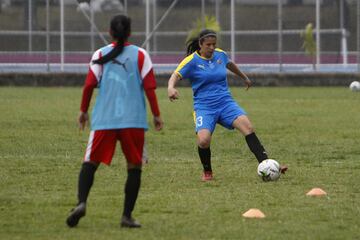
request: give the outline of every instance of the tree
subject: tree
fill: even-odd
[[[189,32],[188,36],[187,37],[186,42],[190,40],[191,39],[198,37],[200,33],[203,29],[208,29],[212,30],[216,32],[219,32],[221,29],[219,24],[214,16],[209,16],[205,15],[204,20],[203,18],[199,18],[194,22],[193,27]]]
[[[313,28],[312,23],[308,23],[305,28],[305,29],[301,34],[302,39],[303,37],[303,43],[302,47],[307,55],[311,56],[312,59],[313,69],[315,69],[315,65],[316,49],[317,48],[313,33]]]

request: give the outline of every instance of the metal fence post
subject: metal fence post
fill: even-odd
[[[62,73],[64,70],[64,0],[60,0],[60,60],[61,58],[60,67]]]
[[[46,56],[47,72],[50,72],[50,5],[49,1],[51,0],[46,0]]]
[[[91,52],[94,52],[95,48],[94,30],[94,27],[92,23],[96,23],[95,22],[94,20],[95,16],[94,10],[92,5],[92,1],[90,1],[90,20],[91,18],[90,27],[90,34],[91,34],[90,38],[91,48]]]
[[[283,53],[283,44],[282,40],[283,36],[282,27],[282,0],[278,0],[278,54],[279,66],[279,70],[281,73],[283,69],[282,65],[283,61],[282,57]]]
[[[215,16],[218,23],[220,24],[220,17],[219,4],[219,0],[215,0]]]
[[[157,17],[157,0],[153,0],[152,2],[153,6],[152,10],[153,10],[152,14],[153,16],[152,21],[153,19],[152,24],[152,29],[154,29],[156,25]],[[156,53],[157,51],[157,35],[155,30],[153,37],[153,52]]]
[[[347,65],[348,61],[347,52],[347,46],[346,31],[344,21],[344,0],[340,0],[340,20],[339,18],[341,33],[341,49],[343,60],[343,64],[346,65]]]
[[[146,18],[146,34],[145,38],[146,40],[150,33],[150,0],[146,0],[146,16],[145,14]],[[146,43],[146,47],[145,47],[147,52],[151,51],[150,50],[150,43],[148,40]]]
[[[320,47],[321,49],[320,42],[320,0],[316,0],[316,70],[319,70],[320,60]]]
[[[231,58],[234,63],[236,63],[235,54],[235,0],[231,0],[231,4],[230,8],[231,14],[231,33]]]
[[[28,35],[29,33],[28,38],[28,48],[29,52],[32,52],[32,26],[33,28],[32,19],[33,21],[32,16],[32,0],[28,0]]]

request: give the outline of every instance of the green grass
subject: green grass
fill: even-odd
[[[112,167],[101,166],[96,175],[96,180],[89,198],[87,215],[74,230],[65,226],[65,218],[76,202],[76,191],[77,179],[88,136],[88,130],[79,134],[76,122],[80,102],[81,88],[0,88],[0,239],[317,239],[360,239],[360,189],[359,185],[360,167],[360,94],[351,92],[345,88],[254,88],[247,92],[242,88],[232,88],[233,95],[248,112],[259,136],[271,157],[289,165],[289,172],[277,182],[263,183],[256,174],[256,160],[248,149],[243,137],[237,131],[230,131],[218,126],[213,137],[212,148],[215,181],[204,183],[200,181],[201,169],[196,150],[192,118],[191,90],[187,88],[180,89],[181,99],[174,103],[167,101],[166,89],[162,88],[157,91],[165,127],[163,132],[147,131],[147,141],[150,163],[144,167],[142,186],[134,215],[144,226],[138,230],[119,229],[119,221],[123,205],[123,186],[126,178],[125,161],[118,146]],[[240,216],[250,208],[259,208],[266,214],[266,218],[261,220],[245,219]],[[305,193],[313,187],[320,187],[328,193],[327,197],[317,198],[306,197]]]

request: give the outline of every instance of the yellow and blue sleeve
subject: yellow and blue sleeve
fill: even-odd
[[[181,62],[176,69],[175,72],[179,74],[181,78],[187,78],[189,75],[191,71],[191,66],[190,62],[194,59],[194,54],[191,54],[181,61]]]

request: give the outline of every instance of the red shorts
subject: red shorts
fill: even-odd
[[[122,150],[128,163],[131,163],[137,165],[141,165],[142,161],[144,144],[144,137],[145,133],[144,129],[140,128],[129,128],[125,129],[99,130],[91,131],[90,134],[89,139],[84,159],[85,163],[88,161],[101,162],[105,164],[110,165],[114,154],[117,140],[119,140],[121,144]]]

